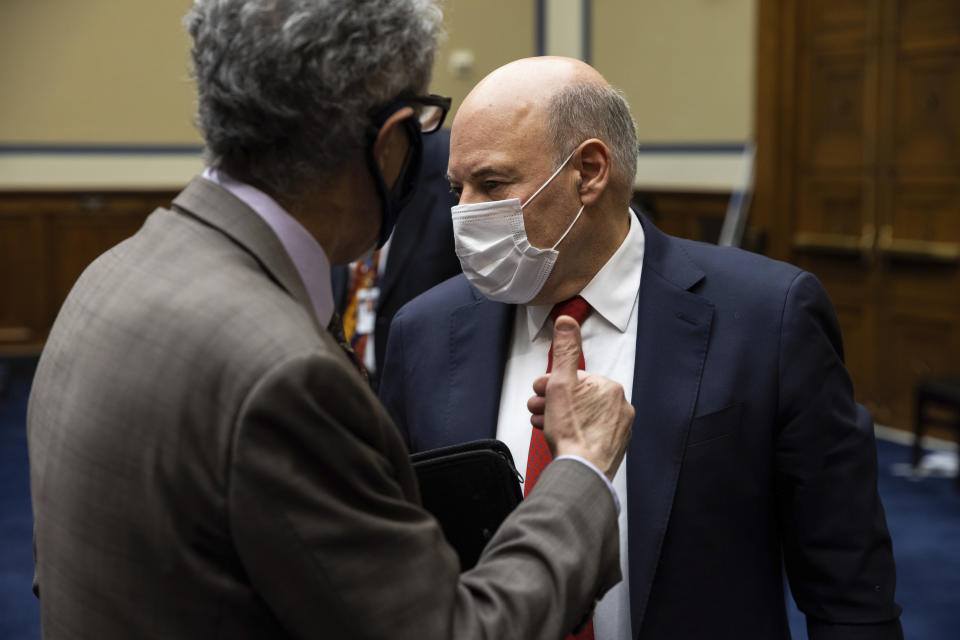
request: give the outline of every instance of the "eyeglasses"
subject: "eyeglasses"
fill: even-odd
[[[404,99],[405,102],[409,102],[414,109],[415,115],[420,124],[422,133],[427,134],[437,131],[442,125],[452,102],[451,98],[433,94],[423,96],[415,96]]]

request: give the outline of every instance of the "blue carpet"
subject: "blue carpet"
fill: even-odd
[[[30,360],[0,361],[0,640],[32,640],[40,637],[39,605],[31,590],[32,576],[32,514],[30,500],[26,438],[24,429],[29,385],[35,361]]]
[[[905,609],[902,618],[905,637],[926,640],[954,640],[960,636],[960,492],[956,491],[953,479],[929,478],[918,480],[894,476],[890,472],[891,463],[910,461],[909,447],[881,440],[877,447],[882,473],[878,482],[892,538],[897,566],[897,602]]]
[[[918,480],[893,475],[890,470],[892,464],[910,462],[910,447],[878,439],[879,489],[883,502],[892,539],[897,570],[896,602],[903,607],[902,622],[905,638],[909,640],[955,640],[960,634],[960,492],[956,491],[953,479],[928,477]],[[804,617],[788,598],[791,631],[795,640],[807,640]]]
[[[880,472],[879,486],[893,540],[898,573],[897,600],[904,608],[902,621],[906,638],[924,640],[956,640],[960,627],[960,493],[954,490],[952,480],[940,478],[908,479],[890,474],[890,464],[910,461],[910,448],[892,442],[878,441]],[[35,360],[0,360],[0,640],[34,640],[40,637],[39,606],[31,591],[32,569],[32,518],[29,495],[26,441],[24,429],[29,384]],[[788,598],[792,633],[796,640],[806,639],[803,617]]]

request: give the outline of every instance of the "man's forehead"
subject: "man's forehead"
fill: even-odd
[[[457,181],[478,180],[492,176],[510,177],[519,178],[529,172],[537,172],[543,156],[543,145],[532,146],[518,143],[519,137],[505,138],[497,140],[486,140],[475,146],[466,143],[455,145],[451,144],[448,171],[448,177]]]
[[[525,159],[516,154],[490,147],[467,149],[458,149],[451,146],[450,157],[448,171],[448,177],[458,180],[478,180],[491,175],[514,175]]]
[[[459,179],[466,179],[479,173],[492,170],[518,172],[529,166],[548,146],[543,118],[534,116],[533,110],[514,111],[511,117],[500,117],[506,114],[474,112],[461,119],[459,113],[451,132],[449,169],[451,174]]]

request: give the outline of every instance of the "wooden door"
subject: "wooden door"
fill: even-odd
[[[832,297],[843,332],[848,364],[859,399],[870,407],[879,423],[909,428],[913,387],[917,378],[938,373],[960,373],[960,1],[948,0],[762,0],[760,6],[758,73],[758,179],[754,218],[771,229],[771,253],[813,272],[821,279]]]

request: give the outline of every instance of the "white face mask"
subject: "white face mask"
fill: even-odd
[[[495,301],[514,304],[527,303],[539,293],[550,274],[559,254],[556,248],[569,232],[582,214],[583,205],[574,219],[553,247],[546,249],[535,248],[528,241],[524,225],[522,211],[562,170],[575,152],[575,149],[538,190],[521,205],[519,198],[455,206],[451,208],[456,252],[467,280],[486,297]]]

